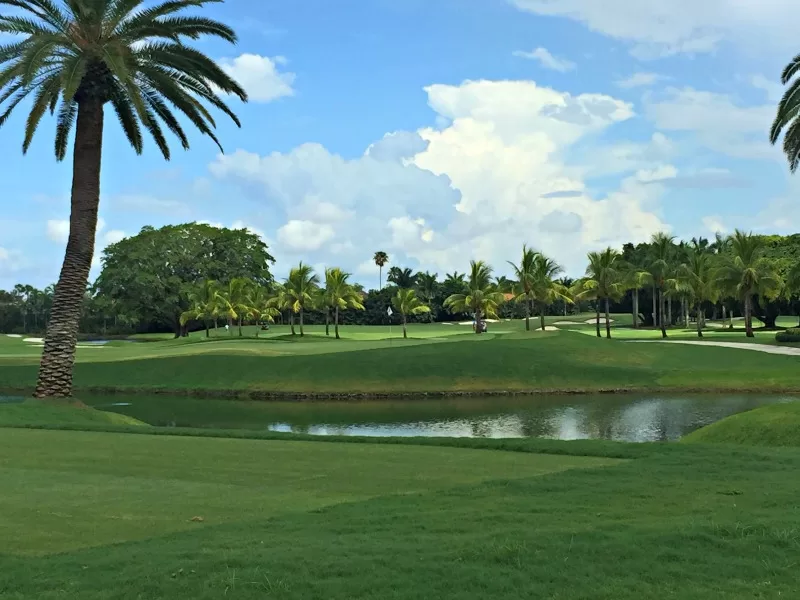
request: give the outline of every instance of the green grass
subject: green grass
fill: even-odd
[[[27,401],[23,403],[8,404],[4,403],[0,404],[0,427],[24,427],[30,425],[69,425],[73,426],[94,425],[127,425],[140,426],[145,424],[130,416],[83,407],[62,406],[34,401]]]
[[[718,422],[700,429],[685,437],[684,441],[691,443],[728,443],[769,446],[800,446],[800,405],[793,403],[771,405],[728,417]]]
[[[272,441],[57,431],[0,430],[0,597],[17,600],[170,598],[174,599],[376,599],[593,598],[615,600],[795,597],[798,584],[796,562],[800,546],[800,478],[800,450],[718,448],[701,444],[646,445],[528,440],[387,440],[383,443]],[[478,444],[523,452],[473,449]],[[563,453],[588,453],[594,457],[568,456]],[[602,458],[623,454],[632,459]]]

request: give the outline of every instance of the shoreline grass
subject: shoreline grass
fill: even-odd
[[[765,446],[800,447],[800,407],[794,403],[781,403],[762,407],[728,417],[698,430],[684,437],[681,441],[687,443],[714,443]]]

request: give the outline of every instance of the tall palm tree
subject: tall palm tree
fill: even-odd
[[[218,304],[220,314],[225,315],[228,319],[230,327],[229,331],[231,336],[233,332],[232,326],[234,323],[238,324],[238,336],[242,338],[242,325],[244,320],[252,311],[250,300],[251,290],[254,284],[254,281],[244,278],[234,278],[225,286],[218,289],[216,295],[216,301]]]
[[[383,288],[382,279],[382,270],[385,265],[389,262],[389,257],[387,253],[383,251],[377,251],[374,255],[373,260],[376,265],[379,269],[379,290]]]
[[[563,268],[552,259],[540,253],[537,253],[533,271],[533,296],[539,307],[540,325],[541,330],[545,331],[545,308],[559,300],[566,302],[572,302],[569,289],[556,280],[557,276],[563,272]]]
[[[209,337],[209,325],[211,321],[215,321],[215,331],[216,329],[216,320],[219,315],[218,286],[217,282],[209,279],[207,279],[198,286],[190,291],[188,295],[190,306],[189,310],[181,314],[180,319],[181,326],[185,326],[189,321],[194,320],[200,321],[204,323],[206,337]]]
[[[763,239],[748,233],[736,230],[730,239],[731,252],[722,256],[721,263],[716,273],[716,283],[722,291],[739,299],[744,305],[746,337],[754,337],[752,325],[753,296],[762,296],[773,299],[780,293],[782,281],[772,262],[764,256],[765,245]]]
[[[679,280],[689,291],[695,305],[698,337],[703,338],[702,303],[706,301],[715,302],[717,297],[716,275],[711,255],[704,249],[697,248],[689,254],[688,261],[681,265],[679,271]]]
[[[247,297],[248,315],[255,320],[256,328],[256,337],[259,337],[262,322],[273,323],[275,317],[279,315],[280,311],[273,305],[274,291],[267,286],[253,284],[250,288]]]
[[[588,256],[589,264],[586,270],[586,275],[578,284],[578,293],[596,299],[596,336],[601,338],[600,329],[600,310],[601,300],[604,304],[606,325],[606,337],[611,339],[610,320],[610,301],[620,299],[626,290],[624,268],[621,258],[621,254],[616,250],[610,247],[600,252],[590,252]]]
[[[407,339],[407,315],[414,315],[425,314],[430,312],[430,307],[423,303],[421,299],[417,296],[417,292],[413,289],[406,289],[400,288],[392,299],[392,305],[401,315],[404,339]]]
[[[508,264],[512,267],[517,283],[513,291],[516,302],[524,302],[526,311],[525,318],[526,331],[530,331],[530,318],[533,313],[535,299],[534,288],[535,269],[538,253],[525,245],[523,245],[522,256],[518,265],[508,260]]]
[[[648,270],[653,283],[654,293],[654,317],[660,315],[658,322],[663,338],[667,338],[665,317],[666,307],[665,302],[671,271],[675,237],[662,232],[653,235],[650,242],[651,252]],[[657,312],[655,305],[657,299],[658,307]]]
[[[402,289],[410,289],[416,284],[416,277],[410,268],[400,268],[395,266],[390,268],[387,276],[387,280],[393,283],[398,287]]]
[[[476,325],[476,333],[482,333],[481,322],[482,318],[487,317],[497,318],[497,310],[505,299],[504,294],[498,291],[492,280],[492,268],[482,261],[471,261],[471,267],[465,292],[450,295],[444,302],[445,307],[456,313],[470,312],[474,314]]]
[[[770,143],[776,144],[782,132],[786,129],[786,134],[784,138],[783,149],[790,166],[790,170],[793,174],[800,164],[800,115],[800,77],[795,78],[800,72],[800,53],[784,68],[781,77],[781,83],[789,86],[779,104],[776,116],[770,130]]]
[[[288,290],[287,286],[283,283],[274,283],[273,288],[272,296],[269,302],[269,306],[278,310],[281,315],[284,311],[288,311],[290,330],[292,336],[296,335],[294,320],[293,299]]]
[[[339,330],[339,316],[340,310],[353,309],[364,310],[364,306],[360,295],[353,285],[349,283],[350,274],[345,272],[338,268],[328,268],[325,273],[325,284],[322,301],[326,311],[326,335],[329,335],[329,314],[333,310],[335,339],[340,339]]]
[[[0,5],[11,6],[23,13],[0,17],[0,32],[22,37],[0,47],[0,106],[0,126],[25,99],[31,102],[21,150],[26,152],[46,110],[56,115],[55,156],[60,161],[67,157],[70,134],[74,126],[70,230],[64,260],[57,285],[35,393],[37,397],[70,397],[72,390],[72,375],[79,318],[93,256],[100,191],[100,180],[105,106],[110,103],[132,148],[139,154],[143,151],[145,129],[165,158],[171,157],[164,126],[176,136],[184,149],[189,149],[188,138],[176,113],[220,145],[213,131],[216,123],[203,102],[230,116],[239,125],[238,119],[222,100],[221,94],[233,94],[246,101],[246,92],[211,59],[183,42],[208,34],[234,44],[237,36],[228,26],[205,17],[181,14],[186,10],[200,7],[215,0],[163,0],[155,4],[141,0],[1,0]]]
[[[416,274],[416,288],[420,297],[424,302],[430,306],[439,291],[438,274],[434,273],[432,274],[426,271],[426,272]],[[429,320],[433,323],[433,309],[429,313]]]
[[[627,263],[622,268],[624,275],[624,280],[626,289],[632,292],[632,306],[633,328],[638,330],[639,326],[639,299],[640,290],[646,286],[652,284],[652,277],[648,272],[631,263]]]
[[[285,289],[290,301],[290,307],[293,312],[299,315],[300,336],[304,337],[304,313],[306,308],[312,306],[317,295],[320,281],[318,276],[314,273],[313,268],[300,262],[297,267],[292,268],[285,284]]]

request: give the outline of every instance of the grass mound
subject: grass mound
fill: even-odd
[[[75,405],[61,405],[30,400],[22,403],[6,404],[0,404],[0,427],[20,427],[50,425],[67,425],[71,426],[92,425],[110,425],[143,426],[147,424],[129,416],[98,410],[83,406]]]
[[[765,446],[800,446],[800,401],[767,406],[728,417],[720,421],[702,428],[684,437],[682,441],[693,443],[730,443]]]

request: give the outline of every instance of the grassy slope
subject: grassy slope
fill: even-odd
[[[641,445],[636,459],[599,467],[591,459],[444,448],[434,444],[473,444],[476,440],[426,440],[427,446],[223,440],[162,436],[5,430],[0,437],[0,513],[7,517],[0,521],[0,596],[16,599],[192,598],[372,599],[597,598],[618,600],[793,597],[799,584],[795,561],[800,548],[799,451],[766,449],[747,451],[698,445]],[[561,451],[565,448],[628,449],[622,445],[514,440],[512,447]],[[189,522],[192,516],[204,516],[205,522]]]
[[[767,406],[732,416],[700,429],[685,437],[683,441],[690,442],[731,443],[770,446],[800,446],[800,404],[794,403]]]
[[[251,346],[261,345],[267,353],[256,351],[246,354],[206,353],[220,342],[191,344],[197,351],[191,355],[121,360],[116,362],[83,360],[76,365],[75,380],[77,388],[99,387],[136,389],[211,390],[229,389],[311,393],[387,393],[443,391],[643,389],[666,388],[672,389],[787,390],[800,388],[800,373],[796,357],[767,355],[722,348],[658,344],[630,344],[564,332],[530,334],[520,332],[494,337],[468,336],[462,340],[408,346],[396,342],[394,347],[318,354],[269,355],[271,346],[300,346],[317,341],[240,342]],[[21,389],[33,386],[37,365],[0,360],[0,389]],[[142,357],[153,343],[138,351]],[[332,347],[336,342],[323,342]]]
[[[28,401],[20,404],[0,404],[0,427],[22,427],[30,425],[66,425],[70,426],[99,425],[140,426],[145,424],[135,418],[115,413],[98,410],[86,407],[78,408],[39,403],[34,401]]]

